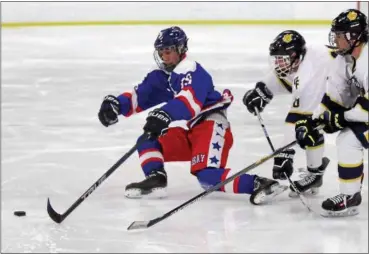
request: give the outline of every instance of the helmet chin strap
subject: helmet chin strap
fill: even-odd
[[[348,55],[352,54],[353,50],[361,44],[358,44],[358,43],[362,35],[361,33],[355,40],[352,44],[348,38],[347,37],[345,33],[345,38],[350,47],[349,49],[344,50],[340,50],[336,47],[330,46],[326,46],[329,48],[337,51],[337,54],[344,55]]]
[[[294,60],[291,64],[290,70],[289,74],[291,74],[297,71],[299,66],[303,60],[304,56],[304,55],[301,54],[298,58],[294,59]],[[295,62],[299,61],[298,62],[298,63]]]
[[[298,67],[303,60],[304,56],[302,55],[300,55],[298,59],[297,59],[295,59],[295,60],[292,64],[292,68],[294,69],[298,68]],[[296,61],[298,60],[298,62],[297,64]],[[296,63],[296,64],[295,66],[295,62]]]
[[[346,35],[345,34],[345,38],[347,42],[348,43],[350,48],[344,51],[343,54],[344,55],[351,55],[353,51],[357,46],[358,39],[356,39],[353,43],[349,42],[351,41],[347,39]]]

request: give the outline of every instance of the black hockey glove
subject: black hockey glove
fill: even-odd
[[[276,179],[285,180],[286,178],[284,173],[286,173],[289,178],[292,175],[293,171],[293,159],[295,154],[295,150],[293,149],[287,149],[280,153],[274,157],[273,175],[273,179]]]
[[[118,122],[118,117],[120,110],[120,105],[119,101],[115,96],[111,95],[107,95],[104,99],[101,106],[98,116],[101,123],[106,127],[107,127]]]
[[[320,119],[323,123],[325,125],[323,129],[326,133],[333,133],[338,131],[341,130],[346,127],[348,123],[345,119],[344,116],[344,112],[338,112],[330,111],[326,110],[328,111],[324,111],[322,115],[321,114]]]
[[[254,114],[255,115],[256,115],[255,111],[255,107],[257,108],[259,112],[262,112],[265,106],[272,100],[273,96],[272,92],[268,89],[264,83],[260,82],[258,82],[255,87],[256,88],[248,91],[247,91],[243,98],[243,102],[244,104],[247,108],[249,112]]]
[[[145,133],[147,134],[152,138],[156,138],[166,133],[168,127],[171,122],[171,118],[166,112],[159,108],[157,108],[150,112],[149,113],[147,118],[146,119],[146,123],[143,129],[144,129]]]
[[[322,142],[324,138],[323,136],[318,130],[314,129],[317,125],[316,121],[312,120],[310,117],[305,119],[297,121],[295,124],[295,130],[296,140],[299,145],[302,149],[304,149],[308,146],[309,147],[313,147],[318,145]]]

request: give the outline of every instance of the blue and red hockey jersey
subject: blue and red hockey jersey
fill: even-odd
[[[231,104],[233,97],[228,89],[224,90],[222,94],[215,90],[211,75],[198,63],[190,60],[186,57],[176,67],[170,74],[158,69],[150,72],[140,84],[134,88],[133,92],[126,92],[118,96],[121,106],[120,113],[127,117],[140,112],[164,102],[168,102],[160,108],[171,116],[172,121],[181,120],[191,121],[197,119],[206,112],[217,109],[225,109]]]

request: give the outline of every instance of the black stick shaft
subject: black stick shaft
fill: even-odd
[[[104,174],[86,191],[62,214],[58,214],[52,207],[50,203],[50,200],[48,198],[48,203],[47,207],[48,213],[52,220],[53,220],[58,223],[60,223],[73,211],[94,191],[95,191],[98,186],[105,180],[124,162],[135,152],[137,148],[137,144],[136,144],[122,157]]]
[[[254,108],[257,116],[264,132],[265,136],[266,137],[269,144],[273,152],[275,151],[274,147],[268,134],[262,118],[261,117],[261,116],[257,108],[256,107]]]
[[[309,205],[304,200],[301,196],[300,194],[301,194],[300,192],[287,174],[288,173],[284,172],[284,175],[289,182],[292,187],[299,197],[301,201],[309,211],[312,211]],[[264,124],[260,114],[257,108],[255,108],[255,111],[258,117],[260,123],[263,129],[265,135],[271,148],[273,152],[275,151],[270,138],[266,130],[266,128]]]
[[[140,222],[136,221],[131,224],[128,228],[128,230],[142,228],[147,228],[152,226],[167,218],[191,204],[203,198],[213,192],[216,191],[236,178],[244,174],[262,164],[282,151],[295,145],[297,141],[292,141],[292,142],[278,149],[271,154],[264,157],[245,168],[231,176],[223,181],[212,187],[203,192],[187,201],[161,216],[152,220],[145,222]]]

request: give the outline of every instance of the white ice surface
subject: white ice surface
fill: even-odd
[[[189,163],[171,163],[166,165],[169,179],[169,198],[161,200],[126,200],[123,194],[126,183],[143,179],[137,155],[132,156],[60,225],[51,221],[46,210],[46,201],[49,196],[56,211],[62,213],[134,144],[141,132],[147,112],[129,118],[121,117],[119,123],[106,129],[98,122],[97,113],[104,96],[129,90],[141,80],[154,63],[152,56],[153,42],[162,26],[106,26],[101,27],[68,27],[9,29],[2,30],[1,123],[1,195],[2,199],[1,252],[260,252],[368,252],[368,179],[364,179],[362,211],[357,217],[328,219],[318,217],[308,212],[298,199],[292,200],[284,192],[274,203],[264,206],[251,206],[246,195],[214,193],[145,231],[129,232],[125,229],[135,220],[149,220],[161,215],[201,192],[197,180],[189,172]],[[212,75],[218,89],[230,88],[236,97],[228,113],[236,143],[230,153],[228,166],[237,171],[269,153],[270,149],[256,118],[248,114],[241,101],[245,91],[251,88],[267,67],[268,44],[279,32],[294,27],[232,26],[183,26],[189,37],[189,50],[192,57],[199,61]],[[267,128],[274,143],[281,143],[284,117],[288,109],[289,97],[284,96],[275,98],[263,115]],[[309,201],[318,209],[323,199],[338,194],[336,161],[335,134],[327,139],[326,155],[332,159],[324,178],[324,184],[319,195]],[[329,28],[304,27],[298,29],[310,44],[326,44]],[[264,176],[271,176],[272,160],[251,171]],[[304,154],[298,149],[295,166],[305,166]],[[14,210],[25,210],[28,216],[19,218],[13,215]],[[367,152],[365,152],[365,175],[368,170]]]

